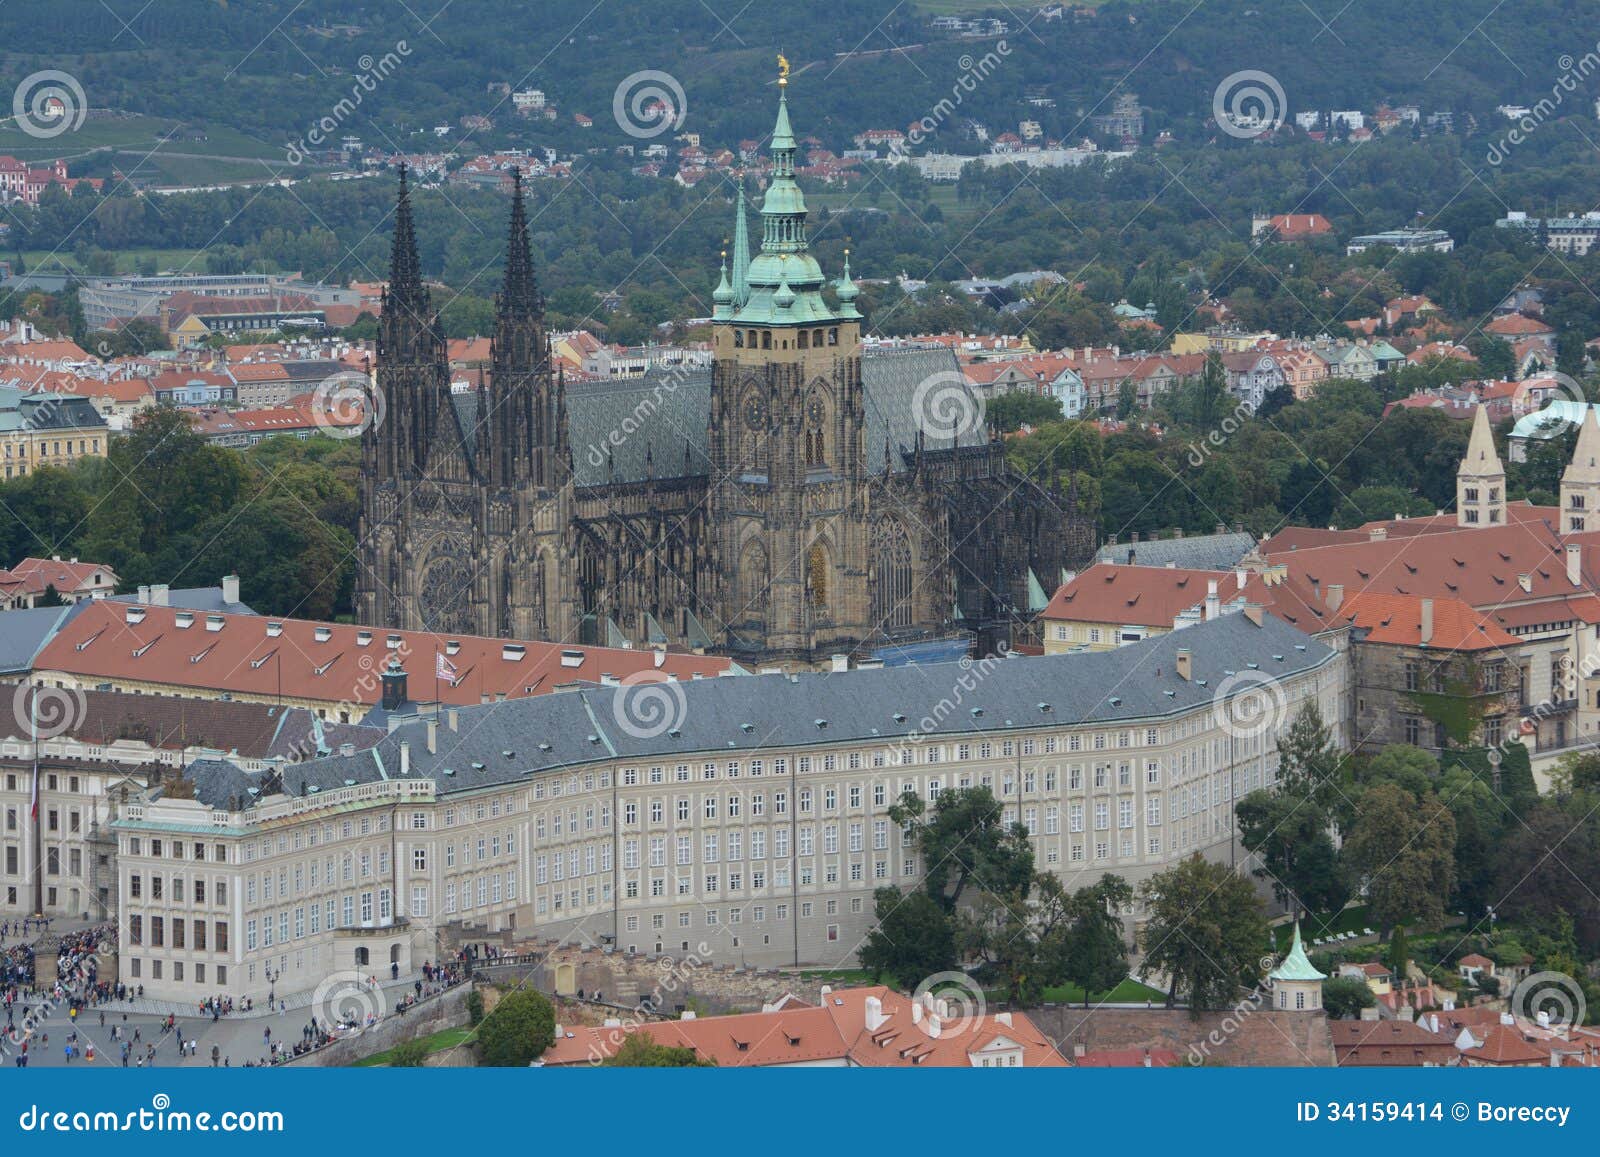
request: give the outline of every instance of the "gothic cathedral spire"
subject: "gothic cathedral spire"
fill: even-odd
[[[502,286],[497,298],[496,322],[492,341],[490,390],[483,402],[488,411],[480,425],[480,459],[493,485],[512,486],[528,482],[552,488],[558,463],[559,426],[563,420],[560,400],[550,378],[542,299],[534,271],[521,176],[515,171],[506,265]]]

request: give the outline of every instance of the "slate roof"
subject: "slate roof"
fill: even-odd
[[[353,724],[320,723],[310,710],[265,704],[88,690],[77,692],[66,735],[92,746],[109,746],[120,740],[142,741],[157,749],[210,748],[253,760],[279,756],[290,759],[313,757],[318,750],[337,751],[341,743],[354,743],[359,750],[372,746],[384,737],[384,730]],[[48,693],[24,691],[15,701],[14,711],[0,719],[0,737],[26,740],[30,730],[30,697],[40,694],[39,719],[48,727],[52,708]]]
[[[1259,626],[1238,613],[1143,643],[1103,652],[994,660],[962,671],[975,690],[960,691],[951,668],[911,666],[839,673],[711,678],[641,686],[594,687],[459,709],[453,731],[447,717],[438,728],[436,753],[427,751],[427,723],[420,719],[400,725],[371,751],[304,762],[283,770],[285,791],[293,795],[400,776],[402,742],[409,743],[409,774],[435,780],[440,794],[524,781],[527,776],[612,759],[643,760],[741,754],[829,743],[874,743],[911,735],[948,736],[1011,732],[1045,723],[1115,725],[1194,710],[1214,702],[1228,675],[1251,666],[1267,677],[1287,677],[1319,667],[1335,659],[1333,650],[1267,614]],[[265,773],[247,773],[223,761],[192,765],[199,800],[217,808],[261,784]],[[1178,649],[1191,652],[1192,680],[1175,674]],[[666,718],[677,726],[652,736],[650,727],[623,724]],[[1258,680],[1238,680],[1233,693],[1247,693]],[[651,716],[649,706],[661,706],[666,714]]]
[[[709,475],[710,469],[707,443],[711,402],[710,368],[655,367],[638,378],[566,383],[569,432],[576,484],[584,487]],[[922,381],[945,374],[952,383],[962,380],[959,364],[950,348],[868,348],[864,350],[862,371],[866,414],[864,449],[869,472],[882,472],[885,439],[893,448],[891,471],[902,472],[917,439],[917,391]],[[452,394],[452,401],[471,451],[479,398],[474,391]],[[947,438],[928,438],[928,450],[984,444],[987,434],[981,429],[962,432],[958,444]]]
[[[0,613],[0,674],[8,674],[30,670],[35,657],[54,634],[84,602],[61,607],[13,610]]]
[[[1127,564],[1129,550],[1134,552],[1137,565],[1161,567],[1171,565],[1200,570],[1220,570],[1234,567],[1256,545],[1253,536],[1244,532],[1224,532],[1215,534],[1107,545],[1097,553],[1097,561]]]
[[[254,615],[256,611],[242,602],[232,602],[224,599],[222,587],[168,589],[166,605],[172,608],[203,612]],[[130,603],[139,603],[138,594],[112,595],[110,601]]]

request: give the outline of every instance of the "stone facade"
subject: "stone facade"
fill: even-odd
[[[380,325],[376,386],[386,414],[365,431],[357,617],[371,625],[460,633],[704,648],[751,658],[806,662],[892,643],[970,636],[985,653],[1010,640],[1036,607],[1032,591],[1050,588],[1094,551],[1094,523],[1053,482],[1013,474],[949,351],[893,351],[863,357],[852,281],[825,282],[805,240],[805,204],[793,177],[795,147],[781,100],[759,254],[749,257],[741,193],[731,287],[725,272],[714,322],[714,365],[655,369],[636,382],[568,384],[552,365],[541,296],[535,283],[520,186],[514,196],[509,254],[488,374],[464,392],[452,393],[444,342],[420,269],[403,175],[390,279]],[[840,304],[822,300],[827,283]]]

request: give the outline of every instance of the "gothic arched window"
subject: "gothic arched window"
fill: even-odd
[[[872,623],[883,632],[912,626],[912,554],[909,536],[903,524],[898,519],[884,518],[873,529],[872,551],[875,569],[875,580],[871,613]]]

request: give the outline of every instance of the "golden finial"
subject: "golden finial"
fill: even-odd
[[[779,77],[778,84],[782,87],[787,85],[787,79],[790,73],[790,66],[786,56],[781,53],[777,56],[779,71]]]

